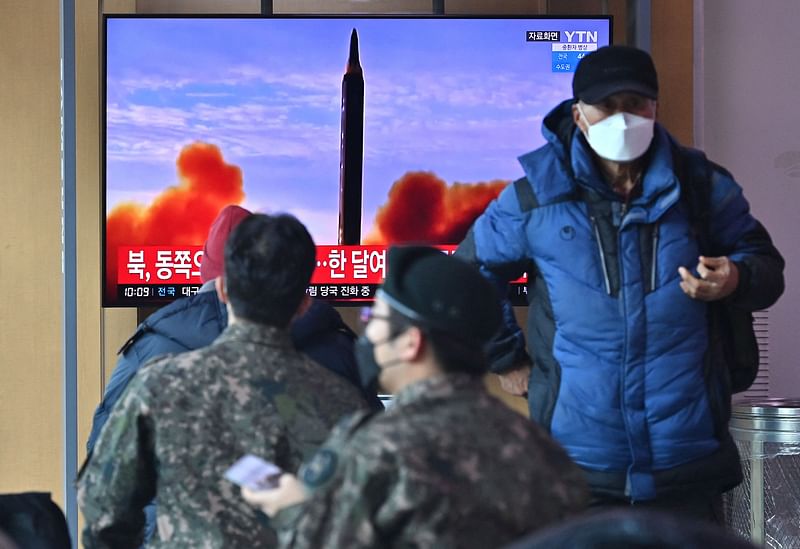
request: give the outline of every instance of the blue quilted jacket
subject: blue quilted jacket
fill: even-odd
[[[709,335],[706,303],[688,298],[679,286],[678,266],[694,269],[700,253],[674,169],[672,137],[657,124],[640,195],[625,205],[601,177],[585,139],[572,122],[569,100],[552,111],[542,124],[546,145],[519,158],[526,178],[507,187],[475,223],[458,253],[478,263],[486,275],[501,284],[525,270],[529,273],[527,342],[515,321],[510,306],[506,303],[506,325],[489,350],[494,370],[499,372],[532,360],[534,365],[529,388],[530,415],[547,428],[586,472],[594,491],[646,501],[672,489],[701,484],[722,490],[738,483],[741,475],[736,451],[726,430],[730,395],[723,377],[708,367]],[[783,262],[765,230],[751,215],[741,189],[725,170],[717,167],[712,172],[709,232],[718,255],[726,255],[736,262],[742,277],[733,297],[737,306],[753,310],[771,305],[783,290]]]

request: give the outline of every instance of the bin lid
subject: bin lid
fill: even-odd
[[[729,426],[734,439],[738,440],[753,437],[774,442],[787,442],[796,443],[800,441],[800,399],[789,399],[770,398],[766,399],[755,399],[739,401],[733,405]]]
[[[800,398],[761,398],[757,399],[746,399],[734,403],[732,409],[732,415],[745,416],[755,415],[761,417],[767,416],[772,417],[795,417],[800,418]]]

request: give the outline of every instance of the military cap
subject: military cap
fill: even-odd
[[[476,267],[459,258],[449,255],[435,248],[422,246],[396,246],[389,249],[387,257],[387,274],[378,295],[397,311],[420,324],[448,334],[469,343],[481,344],[488,340],[498,329],[501,318],[501,308],[494,288],[480,273]]]

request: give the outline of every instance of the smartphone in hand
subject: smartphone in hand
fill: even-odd
[[[224,478],[238,485],[256,491],[268,490],[277,487],[278,481],[283,472],[278,466],[259,457],[252,454],[247,454],[235,462],[224,474]]]

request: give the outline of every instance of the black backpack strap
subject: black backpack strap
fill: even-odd
[[[527,177],[523,177],[516,180],[512,183],[522,212],[528,212],[540,207],[541,205]],[[545,205],[551,205],[566,202],[581,201],[585,200],[584,191],[579,189],[574,189],[547,201]]]
[[[712,255],[710,232],[712,165],[702,151],[672,143],[673,168],[680,185],[682,199],[688,210],[689,219],[693,234],[697,240],[701,253],[705,255]]]
[[[538,207],[539,205],[538,201],[528,180],[527,177],[523,177],[514,181],[513,184],[520,207],[521,211],[526,212],[530,211]]]
[[[727,369],[729,389],[734,393],[744,391],[750,387],[758,374],[760,360],[758,344],[753,327],[753,318],[750,312],[730,305],[723,301],[709,302],[709,321],[713,347],[717,348]],[[712,175],[717,170],[725,172],[724,168],[708,160],[702,151],[673,144],[673,157],[674,171],[680,182],[681,194],[688,209],[690,224],[697,240],[701,255],[720,255],[713,250],[710,234]]]

